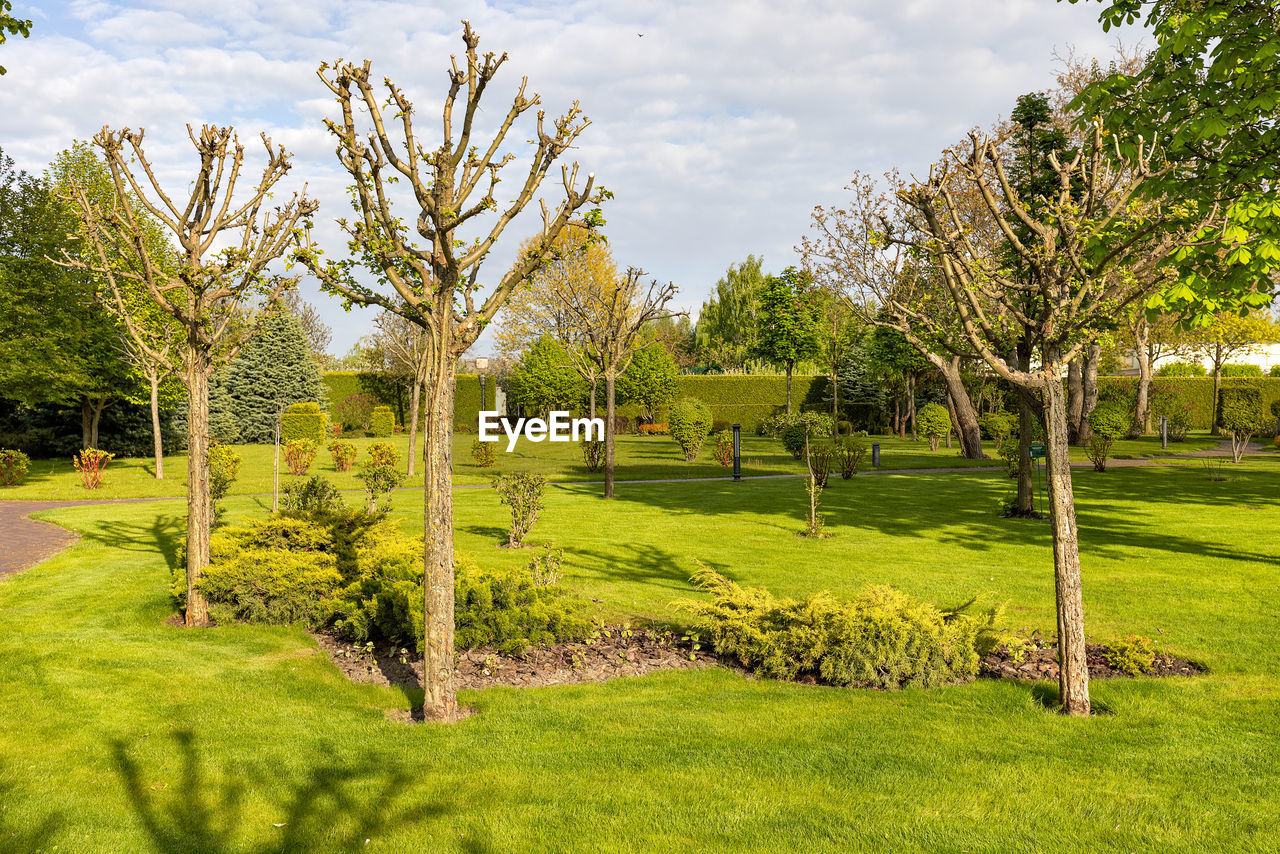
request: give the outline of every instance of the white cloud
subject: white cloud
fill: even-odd
[[[236,0],[196,6],[187,0],[79,1],[40,11],[31,39],[3,46],[8,75],[0,80],[0,145],[26,169],[40,169],[56,151],[106,125],[147,126],[151,154],[166,178],[184,186],[190,171],[186,123],[235,122],[247,138],[264,129],[296,154],[294,174],[323,204],[315,236],[342,248],[333,219],[348,212],[343,182],[320,118],[335,107],[314,74],[321,60],[372,57],[375,75],[392,77],[417,104],[420,131],[434,131],[450,53],[460,53],[458,18],[469,17],[482,39],[481,50],[508,51],[510,60],[493,84],[479,123],[490,130],[499,122],[523,74],[552,116],[578,98],[593,122],[575,154],[618,198],[605,209],[615,256],[680,285],[685,305],[696,306],[727,265],[755,252],[775,270],[788,264],[814,204],[835,202],[852,169],[921,171],[944,145],[1008,112],[1018,94],[1052,85],[1052,50],[1074,43],[1084,55],[1108,56],[1115,33],[1103,36],[1092,7],[1037,0],[937,0],[780,3],[750,0],[673,4],[647,0],[626,4],[566,2],[528,4],[474,0],[432,4],[403,0]],[[335,349],[343,350],[367,328],[367,318],[344,316],[336,302],[323,308],[335,327]],[[533,226],[516,222],[489,264],[503,267],[515,242]]]

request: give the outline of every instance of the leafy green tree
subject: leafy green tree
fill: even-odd
[[[180,385],[175,381],[184,339],[181,325],[170,315],[159,308],[139,284],[130,283],[114,292],[98,280],[92,296],[113,319],[117,338],[116,347],[137,376],[145,382],[149,393],[155,478],[164,478],[161,404],[171,405],[180,395]],[[80,193],[97,205],[110,207],[115,191],[110,171],[88,142],[78,141],[57,156],[48,168],[48,177],[55,194],[65,201]],[[178,269],[179,263],[157,220],[139,211],[139,222],[144,231],[142,236],[153,258],[171,274]],[[129,262],[120,255],[130,252],[126,247],[112,246],[106,260],[124,270]],[[78,242],[81,253],[94,252],[93,245],[82,233]],[[91,265],[102,260],[86,254],[80,260]],[[129,395],[134,402],[142,402],[137,395]]]
[[[814,358],[819,354],[822,340],[822,308],[820,296],[808,274],[793,267],[789,267],[778,276],[768,276],[760,293],[759,310],[759,327],[751,348],[754,354],[786,369],[787,413],[792,412],[792,374],[797,361]]]
[[[671,354],[661,342],[655,341],[635,352],[629,365],[618,378],[617,389],[619,400],[641,404],[647,418],[653,419],[657,409],[674,401],[678,391],[678,375],[675,362]]]
[[[1102,29],[1143,21],[1156,44],[1140,72],[1108,74],[1085,88],[1076,99],[1086,121],[1099,116],[1129,140],[1153,140],[1170,166],[1144,185],[1146,199],[1175,199],[1203,210],[1226,209],[1226,227],[1205,231],[1194,244],[1183,247],[1174,258],[1179,274],[1177,282],[1152,296],[1151,306],[1184,316],[1196,325],[1211,326],[1218,312],[1265,308],[1272,301],[1274,274],[1280,264],[1280,200],[1274,190],[1280,183],[1280,22],[1280,7],[1272,0],[1102,0]]]
[[[78,252],[77,222],[66,204],[57,196],[48,177],[35,177],[14,169],[12,161],[0,152],[0,396],[31,406],[41,404],[80,405],[82,417],[82,447],[98,447],[98,424],[107,403],[136,391],[136,378],[119,350],[120,331],[117,322],[95,300],[95,279],[91,274],[62,268],[49,259]]]
[[[0,44],[5,44],[8,35],[18,35],[24,38],[29,37],[30,28],[33,23],[29,20],[16,18],[11,15],[12,5],[11,0],[0,0]],[[4,75],[8,70],[0,65],[0,75]]]
[[[541,336],[529,346],[506,379],[504,387],[509,399],[525,409],[544,415],[552,409],[565,407],[585,396],[586,390],[585,383],[579,375],[565,349],[549,336]]]
[[[742,370],[751,356],[759,325],[760,302],[767,276],[762,270],[763,258],[749,255],[745,261],[731,266],[717,283],[708,301],[703,304],[695,329],[697,346],[702,362],[728,370]]]
[[[245,343],[223,375],[228,401],[238,426],[239,441],[246,443],[269,443],[274,441],[278,413],[294,403],[317,402],[324,406],[327,398],[319,367],[312,357],[306,336],[296,317],[282,305],[270,311],[263,319],[257,335]]]

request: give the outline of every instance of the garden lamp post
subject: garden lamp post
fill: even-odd
[[[741,467],[741,423],[735,423],[732,425],[733,441],[733,482],[739,482],[742,480]]]
[[[485,411],[486,387],[486,376],[485,371],[488,366],[488,361],[487,357],[477,357],[475,361],[477,370],[479,372],[480,390],[480,411]]]

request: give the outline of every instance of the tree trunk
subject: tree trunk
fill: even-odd
[[[193,345],[188,348],[186,371],[188,402],[187,436],[188,440],[187,561],[187,603],[185,622],[187,628],[208,625],[208,604],[197,585],[209,561],[209,543],[212,520],[209,462],[209,386],[210,364],[208,354]]]
[[[616,394],[615,385],[616,379],[612,371],[605,374],[606,390],[605,450],[605,487],[604,498],[609,499],[614,498],[614,436],[615,404]]]
[[[92,421],[92,412],[90,402],[88,398],[84,398],[81,405],[82,427],[82,436],[81,449],[87,449],[93,447],[91,427]]]
[[[1215,357],[1213,375],[1213,406],[1211,416],[1211,435],[1220,435],[1219,418],[1220,395],[1222,383],[1222,359]]]
[[[1150,403],[1150,393],[1153,371],[1148,349],[1149,325],[1144,316],[1139,322],[1135,331],[1135,354],[1139,372],[1134,428],[1135,434],[1144,435],[1152,432],[1152,415]]]
[[[423,720],[453,723],[457,718],[454,649],[454,583],[453,545],[452,446],[454,423],[454,387],[456,376],[456,360],[451,350],[452,330],[447,328],[443,332],[426,385],[426,420],[424,434],[424,679]]]
[[[792,414],[792,376],[794,364],[793,361],[788,361],[786,365],[786,397],[787,413]]]
[[[1081,444],[1079,438],[1080,432],[1081,416],[1083,409],[1083,385],[1080,358],[1078,357],[1070,362],[1068,366],[1067,393],[1067,419],[1068,439],[1074,445]]]
[[[916,380],[914,373],[909,373],[907,379],[907,416],[909,420],[912,439],[913,442],[919,442],[916,414],[917,414],[915,384]]]
[[[150,387],[150,409],[153,437],[153,446],[155,473],[155,479],[164,480],[163,448],[159,404],[159,393],[160,377],[158,372],[152,370],[147,374]]]
[[[598,378],[593,374],[590,380],[589,418],[594,419],[596,416],[596,399],[598,384]]]
[[[940,359],[935,363],[943,377],[952,411],[952,417],[964,457],[972,459],[982,459],[981,433],[976,410],[962,379],[957,357],[950,360]]]
[[[1078,535],[1066,428],[1067,414],[1059,367],[1052,358],[1046,358],[1044,395],[1049,494],[1054,556],[1058,630],[1058,654],[1060,665],[1060,697],[1063,710],[1070,715],[1086,715],[1090,713]]]
[[[1031,393],[1028,389],[1018,388],[1019,412],[1019,454],[1016,515],[1026,517],[1035,516],[1035,490],[1032,459],[1030,455],[1030,446],[1034,437],[1037,418],[1031,399]],[[1028,371],[1030,362],[1030,348],[1021,341],[1016,347],[1015,360],[1021,370]]]
[[[903,422],[901,416],[901,396],[895,393],[894,400],[894,409],[892,430],[900,437],[903,435]]]
[[[407,477],[413,477],[416,472],[417,444],[418,428],[421,411],[421,399],[422,385],[421,376],[416,376],[414,380],[414,388],[411,396],[410,407],[409,444],[407,459]],[[481,405],[483,409],[483,400]]]
[[[1097,405],[1099,396],[1098,379],[1101,345],[1091,344],[1085,350],[1081,366],[1082,382],[1082,408],[1077,439],[1080,446],[1088,446],[1092,437],[1091,416]]]
[[[99,448],[99,426],[102,413],[108,404],[109,398],[93,398],[91,402],[93,410],[90,431],[90,443],[89,447],[95,448]]]

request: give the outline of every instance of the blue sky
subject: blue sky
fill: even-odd
[[[574,156],[618,196],[605,210],[615,259],[680,286],[680,304],[694,312],[726,267],[754,252],[774,271],[791,263],[814,204],[836,204],[852,170],[924,172],[942,147],[1007,113],[1017,95],[1053,84],[1055,51],[1108,58],[1117,34],[1103,34],[1096,20],[1099,4],[1024,0],[931,0],[779,3],[743,0],[684,3],[533,3],[245,0],[196,5],[188,0],[16,2],[13,14],[33,19],[32,37],[2,46],[9,74],[0,79],[0,145],[21,167],[38,172],[58,150],[106,125],[146,126],[149,151],[167,178],[180,186],[191,176],[186,123],[233,123],[249,138],[264,130],[296,154],[293,174],[321,203],[316,239],[342,248],[332,219],[347,213],[343,181],[321,120],[333,107],[314,70],[322,60],[366,58],[408,92],[427,121],[443,94],[449,55],[461,51],[459,18],[472,20],[484,50],[507,51],[511,58],[490,89],[489,115],[501,115],[523,74],[553,115],[577,98],[593,121]],[[334,352],[342,353],[370,327],[369,313],[348,314],[308,282],[302,288],[334,328]],[[489,263],[493,279],[508,262],[513,243],[536,227],[516,220]],[[1142,36],[1136,31],[1120,34],[1130,44]]]

